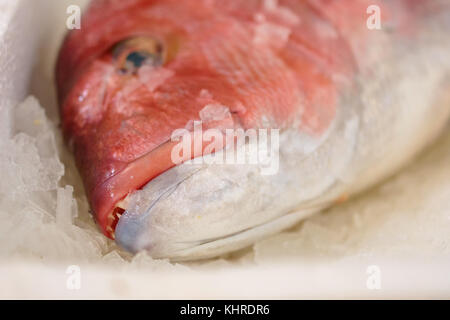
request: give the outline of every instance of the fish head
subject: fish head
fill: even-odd
[[[64,134],[75,155],[95,217],[103,232],[130,251],[153,250],[156,256],[167,256],[168,248],[173,251],[177,243],[183,243],[182,248],[242,231],[267,222],[267,216],[256,215],[261,206],[250,206],[261,201],[263,193],[257,187],[258,183],[268,187],[273,183],[258,176],[259,168],[253,167],[189,166],[184,162],[226,149],[229,139],[219,147],[207,151],[205,142],[174,161],[173,150],[180,140],[174,140],[174,132],[187,132],[192,138],[196,124],[201,123],[203,130],[214,129],[218,132],[217,140],[223,139],[227,129],[274,129],[283,131],[292,128],[319,140],[334,120],[336,95],[334,85],[328,74],[316,71],[325,69],[306,54],[295,56],[298,39],[294,35],[295,13],[285,22],[265,11],[261,1],[231,1],[225,5],[222,1],[134,0],[128,1],[94,0],[83,17],[80,30],[72,30],[65,40],[57,63],[57,82]],[[258,194],[254,201],[244,204],[252,193]],[[284,180],[279,178],[281,191]],[[140,195],[130,199],[140,189]],[[321,54],[313,54],[315,59]]]

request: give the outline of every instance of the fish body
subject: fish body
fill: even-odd
[[[91,3],[83,18],[81,30],[73,30],[65,40],[57,63],[57,79],[62,125],[67,142],[74,152],[96,220],[104,233],[131,252],[146,250],[154,257],[186,260],[211,257],[244,247],[261,238],[289,227],[302,219],[373,185],[397,170],[434,139],[444,127],[450,115],[449,83],[450,65],[450,6],[444,1],[391,1],[265,0],[131,0],[127,1],[97,0]],[[207,159],[225,154],[234,140],[225,139],[225,131],[266,130],[273,145],[277,141],[275,171],[264,175],[267,163],[216,163]],[[173,149],[180,145],[173,132],[183,129],[192,139],[199,124],[204,130],[215,129],[222,146],[210,150],[204,141],[174,162]],[[250,142],[232,147],[249,159],[258,148],[249,148]]]

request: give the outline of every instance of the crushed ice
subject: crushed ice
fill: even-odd
[[[105,238],[98,230],[88,211],[89,207],[82,186],[71,157],[62,143],[59,130],[48,118],[36,99],[31,96],[14,109],[12,137],[2,142],[0,153],[0,171],[2,176],[0,182],[0,260],[14,261],[15,259],[37,261],[46,264],[57,263],[92,263],[109,264],[112,260],[124,267],[137,266],[146,266],[151,271],[155,265],[160,269],[164,266],[171,269],[172,265],[165,261],[156,262],[145,254],[133,258],[127,254],[119,250],[113,242]],[[68,168],[65,173],[62,158]]]
[[[127,269],[160,270],[186,270],[182,265],[173,265],[166,261],[155,261],[143,253],[133,258],[119,249],[112,241],[106,239],[98,230],[88,212],[89,207],[72,159],[62,145],[59,130],[47,119],[36,98],[29,98],[15,109],[13,136],[2,144],[7,146],[0,151],[0,164],[2,177],[0,184],[0,259],[32,259],[46,263],[55,262],[99,263]],[[448,201],[450,193],[450,132],[449,130],[436,149],[423,156],[421,160],[396,178],[356,200],[337,207],[309,219],[295,228],[259,242],[251,249],[246,249],[243,254],[226,262],[265,264],[285,259],[306,261],[379,255],[395,255],[413,253],[432,255],[450,256],[450,244],[448,237],[450,230],[450,205]],[[227,108],[206,108],[204,117],[216,119],[222,117]],[[222,260],[187,264],[192,268],[203,268],[209,265],[213,266]],[[60,159],[64,160],[66,171]]]

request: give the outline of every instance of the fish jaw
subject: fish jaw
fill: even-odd
[[[280,206],[278,201],[287,196],[285,185],[293,182],[284,169],[273,175],[266,176],[262,174],[263,169],[261,165],[213,164],[196,164],[194,160],[174,167],[152,180],[140,190],[129,195],[126,201],[126,209],[119,219],[115,232],[115,240],[122,247],[131,252],[147,251],[154,258],[168,258],[172,260],[187,260],[212,257],[225,252],[239,249],[268,234],[268,230],[273,231],[271,224],[279,225],[278,219],[286,221],[286,213],[293,209],[293,203],[287,202]],[[295,216],[303,217],[320,209],[318,205],[304,210]],[[305,198],[311,199],[320,194],[328,185],[328,181],[314,193],[308,194]],[[213,156],[222,156],[220,151]],[[205,251],[205,246],[210,248]]]
[[[259,238],[281,229],[287,225],[282,223],[283,227],[273,229],[272,224],[279,224],[278,220],[285,221],[291,208],[287,207],[270,206],[278,198],[282,198],[283,187],[273,191],[273,178],[263,178],[256,168],[245,166],[234,168],[228,165],[223,167],[183,164],[168,171],[150,182],[141,190],[131,195],[126,210],[120,218],[115,231],[115,239],[119,246],[133,253],[145,251],[155,258],[167,258],[173,261],[188,260],[213,257],[223,253],[239,249],[250,244]],[[298,220],[321,209],[316,206],[297,213]]]

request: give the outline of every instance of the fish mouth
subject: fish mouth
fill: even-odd
[[[173,205],[173,199],[179,199],[179,194],[182,193],[193,201],[205,204],[215,199],[213,195],[207,202],[197,198],[198,193],[194,192],[190,194],[186,192],[192,184],[196,184],[199,176],[208,176],[209,167],[202,165],[183,164],[167,171],[151,181],[140,191],[135,192],[127,202],[127,208],[119,218],[115,231],[115,240],[118,245],[128,251],[134,253],[146,251],[154,258],[167,258],[173,261],[177,261],[208,258],[230,250],[229,245],[236,249],[251,243],[253,237],[249,237],[254,231],[264,227],[265,223],[254,225],[235,223],[227,224],[224,220],[222,229],[219,233],[216,228],[211,232],[207,231],[212,220],[201,216],[209,213],[214,216],[214,210],[180,210],[182,206]],[[211,185],[205,185],[204,191],[212,195],[216,194],[222,197],[236,187],[232,182],[223,186],[217,187],[211,192]],[[212,219],[219,223],[220,216]],[[232,229],[236,225],[240,229]]]
[[[201,139],[200,145],[194,145],[196,139],[197,132],[190,132],[186,130],[183,137],[172,137],[164,143],[150,152],[129,164],[122,170],[99,185],[94,189],[92,199],[92,205],[96,214],[96,219],[105,235],[112,239],[115,239],[115,230],[120,218],[126,210],[126,205],[128,196],[143,188],[156,178],[185,162],[208,153],[205,149],[209,143]],[[182,152],[182,155],[173,156],[177,146],[181,144],[180,139],[185,139],[191,143],[190,152]],[[160,190],[155,190],[155,194],[166,193],[172,188],[183,182],[183,178],[175,177],[168,180],[176,182],[172,185],[168,186],[160,186]],[[221,130],[217,130],[219,140],[223,138],[222,145],[222,149],[227,144]]]
[[[204,153],[169,169],[146,183],[144,187],[131,193],[120,205],[123,210],[117,219],[114,235],[116,242],[126,250],[134,253],[145,250],[156,258],[171,258],[179,256],[180,252],[235,236],[264,223],[273,218],[256,212],[252,204],[257,203],[256,208],[269,207],[271,201],[264,200],[261,191],[261,183],[265,185],[262,190],[273,195],[271,178],[266,176],[268,163],[264,161],[253,163],[249,161],[250,155],[260,154],[259,143],[267,144],[265,139],[252,142],[251,146],[237,142],[238,153],[234,154],[234,144],[230,143],[236,138],[233,134],[233,140],[223,136],[224,148],[212,153]],[[212,160],[229,158],[229,153],[235,155],[244,154],[243,162],[232,161],[216,162]],[[276,147],[278,129],[274,130],[270,137],[270,147]],[[271,155],[278,160],[278,152],[271,149]],[[254,201],[247,201],[250,195],[254,197]],[[280,187],[275,194],[284,189]]]
[[[236,175],[232,180],[244,180],[253,170],[247,167],[240,170],[223,167],[218,169],[202,165],[183,164],[167,171],[151,181],[141,190],[134,193],[128,201],[127,208],[121,216],[115,230],[115,241],[122,248],[133,253],[145,251],[154,258],[175,261],[187,261],[211,258],[244,248],[268,235],[275,234],[312,214],[330,205],[320,199],[313,199],[293,208],[286,207],[274,211],[268,203],[280,195],[275,193],[267,202],[248,210],[238,210],[249,201],[254,203],[256,198],[249,199],[249,194],[254,192],[248,185],[262,185],[261,176],[251,176],[241,186],[232,182],[220,184],[232,169]],[[211,177],[212,172],[221,176],[202,188],[192,189],[194,185],[200,186],[198,182]],[[188,207],[195,201],[201,204],[196,207]],[[202,190],[209,194],[198,199]],[[217,199],[221,199],[216,206],[210,204]],[[230,202],[237,202],[237,206],[233,207]],[[185,200],[180,200],[181,193]],[[174,200],[179,200],[179,205]]]
[[[180,185],[184,181],[200,170],[201,169],[197,169],[183,177],[172,174],[175,170],[168,170],[159,177],[149,182],[145,187],[148,188],[157,183],[159,189],[148,198],[146,200],[145,210],[141,213],[138,206],[133,207],[132,203],[126,206],[128,207],[119,218],[115,231],[115,240],[117,244],[129,252],[136,253],[143,250],[151,251],[154,246],[151,240],[147,236],[149,222],[148,221],[158,203],[163,199],[169,197]]]
[[[253,164],[195,164],[195,159],[172,168],[150,181],[141,189],[134,192],[127,197],[125,209],[118,221],[115,230],[115,240],[118,245],[128,251],[134,253],[145,251],[154,258],[182,261],[210,258],[246,247],[264,236],[280,231],[308,215],[322,209],[317,205],[305,205],[309,202],[303,202],[301,196],[294,202],[287,200],[293,198],[292,193],[286,192],[285,187],[294,183],[299,178],[285,173],[291,171],[291,167],[284,168],[281,172],[271,176],[261,174],[261,167]],[[323,180],[323,185],[306,195],[305,199],[312,200],[330,186],[328,181]],[[299,203],[303,204],[302,208],[297,207]]]
[[[168,170],[175,165],[170,158],[170,151],[173,147],[173,143],[168,141],[141,158],[140,158],[130,164],[123,170],[96,187],[93,192],[92,205],[96,214],[96,219],[104,234],[113,239],[114,239],[114,229],[120,216],[123,211],[120,204],[129,193],[143,186],[149,181],[163,172]],[[114,207],[111,209],[111,203],[114,203]]]
[[[195,163],[196,157],[191,161],[185,162],[166,171],[146,184],[143,188],[132,193],[126,200],[126,208],[119,218],[115,231],[115,241],[123,248],[133,253],[147,251],[153,258],[168,258],[172,260],[193,258],[191,251],[206,247],[221,247],[230,239],[240,239],[242,235],[267,222],[269,218],[263,214],[257,214],[251,206],[244,208],[248,203],[248,195],[253,194],[256,202],[262,202],[256,191],[262,181],[269,179],[259,173],[260,167],[253,165]],[[245,245],[251,241],[251,237],[243,237],[239,243],[245,240]],[[205,251],[199,256],[193,259],[208,257]],[[268,201],[261,206],[268,206],[271,201]],[[221,252],[214,251],[213,256]],[[233,248],[237,244],[233,240]],[[267,188],[271,184],[266,182]]]
[[[138,240],[146,231],[148,225],[147,221],[152,212],[159,201],[170,196],[181,184],[201,169],[195,169],[191,172],[186,172],[185,175],[181,176],[174,174],[175,170],[168,170],[160,176],[149,182],[144,189],[150,187],[157,183],[156,192],[151,194],[151,198],[146,199],[145,209],[141,214],[138,205],[133,208],[133,204],[126,200],[128,209],[124,209],[124,212],[120,216],[115,229],[115,240],[121,247],[131,252],[136,253],[144,249],[148,250],[152,247],[150,243],[144,243],[145,240]]]

